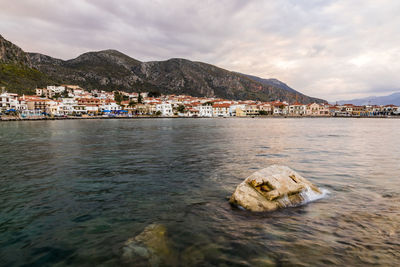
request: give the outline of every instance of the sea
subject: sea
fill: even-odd
[[[341,118],[183,118],[155,119],[68,120],[56,121],[17,121],[0,123],[0,266],[400,266],[400,120],[393,119]],[[324,197],[296,206],[265,213],[253,213],[230,205],[228,200],[238,184],[254,172],[274,164],[287,165],[326,192]],[[127,249],[133,241],[142,240],[149,250]]]

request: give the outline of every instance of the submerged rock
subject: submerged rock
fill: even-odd
[[[241,184],[239,184],[230,199],[230,203],[234,205],[240,206],[248,210],[257,212],[268,211],[272,211],[284,207],[295,206],[305,202],[311,197],[315,198],[322,193],[317,187],[287,166],[272,165],[267,168],[257,171],[244,180]]]
[[[143,232],[133,238],[128,239],[125,243],[123,249],[123,253],[122,257],[125,262],[134,264],[136,266],[157,266],[161,265],[166,266],[171,266],[175,265],[176,261],[176,256],[174,252],[170,250],[170,245],[167,239],[166,234],[166,228],[164,225],[156,224],[151,224],[146,227]]]

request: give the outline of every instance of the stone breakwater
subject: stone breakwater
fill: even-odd
[[[244,180],[241,184],[239,184],[229,200],[231,204],[241,207],[248,210],[257,212],[272,211],[276,210],[280,208],[289,207],[300,205],[323,197],[326,193],[325,191],[320,189],[296,172],[286,166],[272,165],[273,166],[257,171]]]

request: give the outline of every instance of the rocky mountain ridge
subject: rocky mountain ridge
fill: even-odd
[[[0,36],[1,42],[0,53],[0,63],[20,66],[36,74],[36,79],[28,82],[29,79],[24,79],[26,86],[18,80],[18,74],[8,72],[8,76],[13,76],[11,80],[7,75],[0,75],[0,84],[14,90],[19,85],[19,91],[32,90],[37,86],[44,86],[48,83],[61,84],[76,84],[89,90],[96,89],[109,91],[120,90],[129,92],[136,91],[155,91],[165,94],[186,94],[194,96],[219,97],[229,99],[246,99],[266,101],[278,100],[292,102],[296,100],[304,103],[319,102],[325,102],[324,100],[310,97],[293,90],[288,90],[277,85],[264,83],[244,74],[229,71],[209,64],[178,58],[161,61],[142,62],[115,50],[107,50],[85,53],[73,59],[63,60],[37,53],[26,53],[21,49]]]
[[[9,41],[5,39],[0,35],[0,62],[5,63],[15,63],[13,64],[18,63],[25,65],[29,67],[33,67],[32,66],[29,55],[26,53],[19,47],[15,45]]]

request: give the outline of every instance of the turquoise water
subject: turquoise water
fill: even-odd
[[[138,266],[146,263],[135,258],[124,259],[123,252],[127,240],[138,235],[149,225],[160,225],[166,229],[164,239],[169,251],[159,255],[160,265],[201,266],[289,266],[330,265],[365,266],[369,265],[400,266],[400,121],[387,119],[365,119],[306,118],[302,119],[172,119],[41,121],[5,122],[0,124],[0,266],[93,265],[113,266],[117,265]],[[269,213],[256,214],[232,208],[227,200],[239,183],[253,172],[273,164],[287,165],[330,193],[326,198],[302,206]]]

